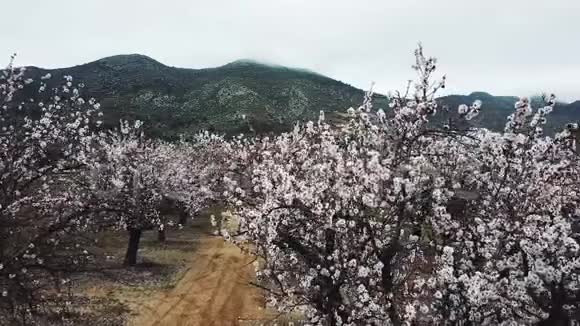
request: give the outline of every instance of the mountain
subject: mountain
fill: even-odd
[[[29,67],[28,72],[34,78],[50,72],[54,83],[61,81],[66,74],[87,85],[84,94],[100,99],[109,126],[116,124],[120,118],[143,120],[148,128],[147,132],[154,136],[173,138],[180,134],[203,129],[231,134],[250,131],[263,132],[289,130],[295,121],[317,119],[320,111],[330,112],[343,111],[352,106],[358,106],[362,101],[364,92],[347,84],[310,71],[264,64],[249,60],[239,60],[220,67],[204,69],[188,69],[169,67],[144,55],[118,55],[75,67],[51,70]],[[386,107],[387,97],[376,94],[375,99],[379,105]]]
[[[469,122],[471,126],[482,127],[497,131],[502,130],[505,126],[507,116],[514,112],[514,104],[520,99],[515,96],[494,96],[485,92],[474,92],[468,95],[452,95],[440,97],[438,100],[441,107],[440,111],[434,120],[438,124],[446,123],[449,119],[457,118],[457,107],[461,104],[471,105],[475,100],[482,100],[482,107],[479,115]],[[552,113],[548,116],[547,123],[544,127],[544,131],[549,135],[562,130],[567,123],[580,121],[580,101],[571,103],[557,102]],[[541,96],[532,96],[530,99],[534,109],[544,106],[544,102]]]
[[[364,92],[347,84],[307,70],[266,64],[250,60],[238,60],[219,67],[203,69],[187,69],[167,66],[147,56],[134,54],[109,57],[74,67],[50,70],[33,67],[27,69],[33,79],[50,72],[53,77],[51,86],[56,86],[66,74],[87,85],[83,95],[99,98],[106,117],[105,124],[114,127],[120,119],[139,119],[145,121],[146,131],[153,136],[172,139],[183,133],[189,133],[203,129],[229,134],[253,132],[277,132],[290,129],[295,121],[317,119],[320,111],[325,111],[328,119],[339,119],[337,112],[345,112],[350,106],[357,107],[362,103]],[[496,96],[483,92],[475,92],[468,95],[449,95],[438,99],[441,108],[433,122],[437,124],[444,123],[448,118],[456,116],[457,107],[461,104],[470,104],[480,99],[483,103],[480,115],[471,121],[472,125],[497,130],[503,129],[506,117],[513,112],[514,104],[518,98],[511,96]],[[568,104],[558,103],[549,120],[548,131],[560,130],[565,123],[580,120],[580,101]],[[388,98],[377,93],[374,98],[375,107],[388,108]]]
[[[436,117],[436,122],[445,122],[450,118],[457,118],[457,107],[462,104],[471,105],[474,101],[478,100],[482,101],[482,106],[480,114],[471,121],[471,124],[479,127],[483,127],[494,130],[501,130],[505,125],[507,116],[513,112],[515,103],[519,97],[509,96],[494,96],[485,92],[474,92],[468,95],[451,95],[440,97],[438,100],[441,108]]]

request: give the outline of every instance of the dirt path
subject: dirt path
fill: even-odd
[[[137,307],[137,317],[129,323],[134,326],[188,326],[201,325],[206,326],[239,325],[241,320],[259,319],[264,313],[263,309],[264,305],[262,295],[259,290],[248,283],[254,278],[252,259],[242,253],[240,249],[231,244],[224,242],[221,238],[203,234],[200,240],[200,249],[196,253],[188,270],[174,288],[149,298],[144,298],[144,303]]]

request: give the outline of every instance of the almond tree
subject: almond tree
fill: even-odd
[[[99,104],[93,99],[84,100],[80,95],[81,85],[74,84],[71,76],[65,76],[59,88],[49,89],[46,83],[51,76],[44,76],[39,80],[25,79],[25,68],[16,68],[11,64],[0,75],[0,323],[30,323],[38,314],[59,312],[63,308],[58,305],[65,302],[64,297],[55,296],[61,286],[66,285],[68,274],[78,269],[89,257],[82,240],[74,236],[79,232],[86,230],[89,224],[87,217],[95,211],[97,204],[86,187],[75,180],[85,172],[93,154],[92,145],[99,136],[94,132],[100,123]]]
[[[224,180],[239,230],[235,233],[222,231],[224,235],[260,257],[259,284],[268,294],[270,304],[284,311],[300,309],[310,323],[316,325],[495,324],[563,323],[579,319],[573,315],[578,301],[578,242],[570,228],[570,220],[577,212],[577,193],[572,186],[578,179],[577,163],[563,136],[560,141],[542,137],[539,128],[555,101],[550,98],[546,107],[534,113],[525,100],[518,103],[505,133],[497,134],[482,130],[431,129],[428,117],[436,112],[435,94],[445,83],[430,81],[437,61],[425,57],[420,48],[415,52],[418,81],[404,93],[392,96],[391,110],[372,110],[370,92],[359,110],[350,109],[352,120],[340,127],[325,124],[322,113],[319,122],[296,127],[294,131],[274,138],[242,139],[232,143],[232,165]],[[479,113],[482,103],[478,101],[470,106],[462,105],[457,109],[461,118],[469,120]]]
[[[476,146],[470,153],[462,169],[471,172],[457,182],[477,195],[465,203],[461,216],[450,216],[442,207],[435,208],[439,213],[431,224],[443,235],[440,239],[441,255],[438,259],[437,279],[439,283],[436,295],[441,318],[452,324],[491,324],[495,325],[514,324],[567,325],[579,320],[580,280],[579,234],[572,231],[572,223],[578,216],[578,195],[579,167],[577,157],[565,140],[569,135],[568,131],[553,138],[541,137],[542,126],[555,103],[555,97],[546,98],[547,105],[534,111],[528,99],[523,98],[515,104],[516,111],[510,116],[504,133],[495,133],[482,130],[474,134]]]
[[[371,104],[372,93],[368,93],[363,104],[358,110],[350,109],[352,120],[339,129],[325,123],[322,115],[318,123],[310,123],[273,139],[266,138],[238,143],[234,148],[238,154],[234,172],[225,179],[240,227],[241,235],[255,246],[254,253],[263,259],[264,267],[257,273],[270,295],[271,303],[284,311],[301,306],[311,324],[345,325],[372,324],[399,324],[408,319],[407,310],[415,299],[408,286],[410,281],[428,272],[430,243],[427,239],[428,219],[434,214],[431,208],[432,192],[444,183],[428,153],[436,157],[441,147],[439,138],[455,136],[453,131],[429,130],[427,117],[436,112],[435,94],[445,81],[431,83],[436,61],[423,56],[422,49],[417,49],[415,70],[419,73],[419,81],[405,94],[399,94],[393,99],[389,117],[383,109],[374,111]]]
[[[140,129],[141,125],[139,121],[132,124],[122,120],[119,130],[102,139],[100,145],[103,155],[97,163],[93,164],[94,168],[88,181],[105,209],[112,214],[108,218],[109,224],[128,232],[129,238],[124,264],[131,266],[136,265],[139,243],[144,230],[158,229],[163,240],[166,228],[179,224],[162,215],[167,209],[168,201],[178,204],[190,215],[195,214],[206,203],[214,197],[214,185],[220,165],[219,148],[222,138],[206,133],[196,135],[192,141],[173,144],[145,138]],[[180,223],[185,222],[182,218]]]
[[[202,209],[215,202],[218,197],[219,191],[218,187],[227,159],[225,151],[227,144],[223,137],[205,131],[193,135],[188,139],[182,138],[178,143],[159,143],[157,148],[156,163],[163,167],[160,177],[160,185],[164,194],[166,210],[177,210],[179,214],[179,221],[165,219],[159,226],[159,240],[164,241],[166,228],[176,225],[186,225],[188,217],[192,217]]]
[[[127,121],[121,121],[119,130],[109,133],[109,137],[101,139],[100,145],[102,156],[93,164],[93,168],[87,180],[104,207],[112,213],[106,217],[111,225],[127,231],[129,238],[124,264],[132,266],[136,264],[139,244],[143,230],[154,228],[161,223],[159,209],[163,196],[160,184],[160,173],[164,166],[157,164],[156,153],[157,145],[154,141],[146,139],[140,129],[142,123],[138,121],[131,124]]]

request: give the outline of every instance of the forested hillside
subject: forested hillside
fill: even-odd
[[[29,67],[29,74],[36,77],[50,73],[54,80],[61,80],[63,75],[71,75],[86,85],[84,93],[100,99],[106,117],[104,125],[115,126],[119,119],[137,119],[144,121],[148,134],[168,139],[177,138],[179,134],[189,134],[202,129],[226,134],[276,132],[289,130],[296,121],[307,121],[317,117],[319,111],[327,111],[327,118],[333,119],[333,112],[345,112],[350,107],[357,107],[362,102],[364,91],[352,86],[310,71],[263,64],[249,60],[239,60],[216,68],[198,69],[189,69],[170,67],[144,55],[120,55],[69,68],[49,70]],[[434,119],[436,124],[447,120],[461,103],[470,103],[478,99],[482,101],[482,110],[487,113],[469,122],[474,126],[498,130],[502,129],[506,118],[512,112],[517,96],[494,96],[484,92],[475,92],[468,95],[451,95],[438,98],[442,113]],[[565,122],[580,120],[580,101],[571,104],[557,103],[552,117],[545,129],[550,133],[561,128]],[[375,106],[388,110],[387,96],[374,94]],[[446,106],[451,113],[445,113]]]

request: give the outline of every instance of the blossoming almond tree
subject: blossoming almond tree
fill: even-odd
[[[523,100],[510,120],[505,134],[495,134],[482,130],[431,129],[427,118],[436,112],[435,94],[444,83],[430,81],[437,61],[425,57],[420,48],[415,52],[418,81],[403,94],[394,95],[390,110],[372,110],[370,92],[359,110],[349,109],[353,119],[340,128],[326,124],[323,119],[277,137],[237,141],[232,144],[233,160],[230,171],[224,180],[239,228],[238,233],[223,232],[228,239],[238,242],[260,257],[259,285],[265,289],[273,306],[286,311],[301,308],[311,324],[321,325],[481,324],[519,324],[578,319],[571,314],[577,302],[577,241],[571,232],[569,218],[575,214],[577,195],[571,185],[577,181],[578,169],[565,142],[542,138],[538,128],[555,101],[548,98],[548,106],[532,114]],[[478,101],[458,108],[459,117],[469,120],[479,113],[482,103]]]
[[[108,224],[127,231],[129,236],[128,245],[124,263],[131,266],[136,264],[139,244],[143,230],[152,229],[161,224],[161,218],[159,210],[163,195],[160,185],[160,176],[163,166],[156,164],[160,161],[156,157],[157,142],[146,139],[140,129],[141,123],[137,121],[131,124],[127,121],[121,121],[119,131],[111,132],[107,138],[103,138],[99,145],[102,149],[102,156],[93,164],[93,168],[87,180],[104,207],[112,213],[103,218],[109,221]]]
[[[36,313],[54,312],[61,309],[58,305],[60,301],[54,290],[66,283],[67,274],[79,268],[89,257],[82,240],[74,235],[88,227],[87,217],[93,212],[97,204],[86,187],[75,180],[85,172],[93,154],[92,145],[98,137],[94,130],[99,126],[100,116],[98,105],[94,99],[85,100],[80,95],[81,85],[74,84],[72,77],[66,75],[61,85],[54,89],[49,89],[46,84],[51,76],[47,75],[38,80],[25,79],[25,68],[15,68],[12,63],[0,73],[0,323],[13,322],[28,323]],[[51,305],[39,305],[49,297]]]
[[[159,238],[162,242],[165,237],[165,230],[169,227],[176,225],[186,225],[188,217],[196,215],[199,211],[215,202],[218,197],[221,176],[227,159],[226,154],[227,143],[223,137],[204,131],[193,135],[187,139],[183,138],[179,142],[173,143],[159,142],[156,151],[156,164],[162,166],[159,179],[165,201],[163,206],[167,212],[178,210],[179,217],[177,221],[169,219],[166,215],[159,227]]]
[[[177,205],[192,216],[214,197],[216,181],[220,167],[220,147],[224,142],[222,138],[206,133],[195,135],[192,140],[173,144],[145,138],[140,128],[142,124],[138,121],[132,124],[126,121],[121,121],[120,129],[102,140],[100,145],[103,156],[95,163],[89,181],[102,204],[110,213],[108,223],[129,232],[129,241],[124,264],[131,266],[137,264],[137,254],[142,231],[156,229],[160,232],[162,241],[167,228],[184,222],[183,217],[178,221],[174,221],[163,215],[168,209],[167,205]]]
[[[425,152],[437,152],[438,137],[453,136],[453,131],[429,130],[426,117],[436,112],[435,93],[445,82],[431,82],[436,60],[424,57],[420,48],[416,53],[419,81],[412,92],[394,97],[389,115],[383,110],[373,111],[371,103],[372,93],[368,93],[362,106],[357,110],[351,109],[352,120],[339,129],[325,123],[322,114],[319,123],[309,123],[304,127],[297,126],[294,132],[271,139],[267,138],[239,143],[236,166],[243,173],[233,173],[225,180],[238,217],[242,235],[256,246],[255,253],[264,260],[264,268],[257,274],[266,284],[273,304],[282,310],[305,306],[307,318],[314,324],[353,325],[364,323],[385,324],[399,324],[406,319],[405,308],[413,297],[408,290],[408,282],[425,271],[429,262],[423,235],[431,210],[431,191],[443,182]]]
[[[578,310],[580,292],[578,275],[580,271],[579,236],[572,229],[572,222],[578,215],[578,194],[579,168],[576,154],[563,139],[566,133],[553,138],[541,137],[541,126],[556,102],[553,96],[546,99],[547,105],[534,111],[525,97],[515,104],[516,111],[510,116],[504,133],[481,131],[476,134],[477,146],[471,151],[465,166],[471,173],[458,181],[478,196],[465,204],[461,216],[453,217],[440,207],[436,209],[441,214],[433,219],[432,225],[442,234],[441,241],[442,254],[439,258],[437,302],[443,314],[441,318],[459,324],[468,321],[473,324],[518,324],[567,325],[579,319]]]

